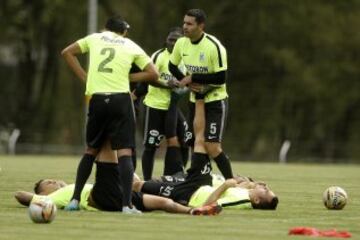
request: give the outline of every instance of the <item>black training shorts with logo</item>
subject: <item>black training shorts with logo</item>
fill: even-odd
[[[205,121],[206,119],[205,134],[204,132],[206,142],[221,142],[222,140],[226,124],[228,111],[228,99],[226,99],[205,103]],[[195,109],[195,104],[190,102],[189,121],[192,123],[194,119]],[[193,133],[193,128],[192,124],[189,124],[189,128],[190,126]]]
[[[110,94],[94,94],[90,100],[89,107],[86,130],[86,140],[89,147],[96,148],[100,148],[104,141],[108,138],[110,138],[112,149],[135,148],[135,116],[133,104],[129,93],[112,93]]]
[[[184,182],[171,182],[147,181],[145,182],[141,190],[141,192],[149,194],[157,195],[169,198],[183,205],[187,205],[190,200],[191,196],[202,186],[208,185],[212,185],[212,178],[211,173],[212,169],[209,161],[205,161],[197,165],[191,167],[187,172]]]
[[[168,131],[166,134],[166,122],[168,111],[145,106],[146,107],[145,111],[144,128],[144,140],[143,145],[151,147],[159,147],[161,142],[165,137],[169,138],[172,137],[177,136],[180,143],[184,146],[189,137],[190,139],[192,134],[188,131],[189,127],[187,123],[185,118],[180,109],[177,108],[177,113],[176,124],[174,129],[169,129],[168,127]]]

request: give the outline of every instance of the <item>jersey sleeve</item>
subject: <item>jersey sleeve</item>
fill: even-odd
[[[151,58],[149,57],[141,47],[134,43],[133,47],[134,53],[135,51],[134,63],[142,70],[151,62],[152,62]]]
[[[211,62],[214,67],[214,72],[218,72],[227,70],[227,53],[225,47],[224,47],[219,43],[215,45],[210,54],[211,58]]]
[[[80,48],[82,53],[88,52],[89,50],[89,42],[92,35],[88,35],[90,36],[87,36],[83,38],[78,40],[77,42]]]
[[[182,43],[181,39],[178,39],[175,44],[172,52],[170,56],[170,62],[175,65],[179,65],[182,59],[181,54],[181,47]]]
[[[52,193],[47,196],[48,197],[54,202],[57,207],[57,208],[61,209],[68,205],[68,203],[69,203],[73,193],[74,187],[70,185],[67,186],[62,188],[61,188],[56,191]]]

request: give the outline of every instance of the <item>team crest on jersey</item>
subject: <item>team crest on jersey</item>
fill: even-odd
[[[202,52],[201,51],[199,59],[201,62],[205,61],[205,54],[206,53]]]

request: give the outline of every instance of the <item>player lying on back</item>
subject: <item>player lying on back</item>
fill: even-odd
[[[236,209],[266,209],[275,210],[278,204],[279,200],[275,194],[265,183],[259,182],[254,182],[250,181],[246,178],[240,177],[236,177],[222,181],[216,177],[215,178],[208,172],[208,184],[206,185],[201,184],[201,181],[192,181],[187,178],[183,181],[178,182],[140,181],[134,181],[134,190],[170,198],[179,203],[192,207],[199,207],[213,204],[217,204],[227,208]],[[209,171],[209,164],[205,164],[202,170]],[[217,182],[217,186],[212,186],[210,185]],[[205,179],[207,177],[203,176],[201,178]],[[198,176],[201,176],[200,171]]]
[[[120,182],[120,170],[118,166],[117,159],[115,152],[110,149],[110,144],[105,144],[102,149],[96,162],[97,167],[96,172],[95,184],[86,184],[81,193],[80,208],[87,210],[122,211],[122,202],[123,194]],[[169,199],[157,196],[132,191],[132,204],[137,209],[141,211],[163,210],[167,212],[188,214],[195,215],[215,215],[219,213],[222,208],[216,204],[199,208],[193,208],[181,205]],[[59,181],[47,179],[39,181],[35,186],[35,194],[23,191],[19,191],[15,193],[15,198],[23,205],[28,206],[33,199],[44,197],[44,195],[52,199],[59,209],[64,208],[70,202],[74,188],[74,184],[68,185],[63,181]]]
[[[58,209],[63,209],[70,202],[75,184],[66,184],[63,180],[44,179],[37,182],[35,186],[35,194],[30,192],[22,191],[18,191],[15,193],[15,197],[19,203],[25,206],[29,206],[31,202],[44,197],[49,198],[55,203]],[[155,210],[160,210],[171,213],[175,213],[195,215],[215,215],[221,212],[221,207],[216,205],[207,206],[203,208],[193,208],[181,205],[167,198],[152,195],[133,192],[133,204],[136,205],[137,209],[147,212]],[[91,198],[91,191],[95,185],[86,183],[81,194],[81,200],[79,204],[81,210],[97,211],[101,210],[105,210],[97,207]],[[107,211],[122,211],[116,207],[112,209],[107,209]]]
[[[191,167],[187,170],[187,174],[184,181],[174,183],[170,182],[148,181],[135,181],[133,191],[140,191],[144,193],[162,196],[169,198],[181,204],[191,206],[204,206],[210,203],[216,203],[225,206],[235,206],[239,208],[270,209],[276,209],[278,202],[278,198],[269,188],[266,184],[260,183],[252,182],[245,178],[230,178],[218,187],[211,187],[212,183],[212,177],[211,173],[212,169],[209,157],[205,152],[203,140],[202,138],[204,127],[200,127],[195,134],[195,141],[194,152],[191,158],[196,158],[196,161],[191,161]],[[201,126],[204,120],[204,100],[197,100],[194,125]]]

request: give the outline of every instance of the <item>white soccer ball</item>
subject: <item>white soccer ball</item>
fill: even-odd
[[[56,215],[57,210],[56,206],[51,199],[47,198],[42,198],[34,200],[30,204],[28,212],[31,219],[34,223],[49,223],[53,221]]]
[[[324,191],[323,196],[323,202],[326,208],[331,209],[335,209],[339,210],[344,208],[347,202],[348,197],[347,194],[343,188],[336,186],[331,186]]]

